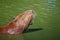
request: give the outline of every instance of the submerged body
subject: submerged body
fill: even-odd
[[[26,11],[21,14],[17,15],[16,19],[15,17],[13,21],[4,26],[5,27],[0,28],[0,34],[20,34],[27,28],[28,28],[29,25],[32,20],[32,19],[34,15],[33,11],[32,10],[28,10]]]

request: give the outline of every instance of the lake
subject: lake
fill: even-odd
[[[60,31],[59,33],[60,29],[60,10],[59,12],[60,8],[60,1],[58,0],[0,0],[0,27],[2,27],[2,26],[7,24],[8,22],[12,21],[13,17],[14,17],[23,12],[26,10],[29,10],[30,9],[35,11],[36,12],[36,16],[34,20],[33,21],[33,25],[30,26],[29,29],[39,29],[39,28],[43,30],[40,30],[31,32],[27,32],[21,35],[0,35],[0,40],[60,40]]]

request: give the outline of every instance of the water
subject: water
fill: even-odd
[[[12,18],[20,13],[24,12],[26,10],[31,9],[35,11],[36,12],[36,16],[34,20],[34,24],[29,27],[30,28],[42,28],[43,30],[32,32],[22,34],[23,36],[23,40],[60,40],[59,36],[60,38],[60,31],[59,33],[60,27],[60,10],[59,12],[60,9],[59,2],[60,4],[59,0],[8,0],[10,1],[6,0],[0,0],[0,26],[6,25],[6,24],[12,20]],[[13,36],[17,39],[15,40],[20,40],[18,35],[14,36],[16,35]],[[3,36],[0,36],[0,40],[2,37],[2,39],[7,38],[5,36],[1,37]],[[8,38],[9,40],[9,35]]]

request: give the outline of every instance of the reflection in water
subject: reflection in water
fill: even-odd
[[[24,33],[28,33],[38,31],[43,30],[43,28],[36,28],[32,29],[28,29],[23,32]]]
[[[21,35],[0,35],[0,40],[23,40],[23,36]]]
[[[20,34],[16,35],[0,35],[0,40],[24,40],[22,34],[18,35]],[[24,33],[35,32],[35,31],[44,30],[41,28],[37,28],[33,29],[28,29],[23,32]]]

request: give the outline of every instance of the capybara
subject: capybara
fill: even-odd
[[[21,13],[18,15],[10,22],[6,25],[1,28],[0,29],[0,34],[22,34],[24,30],[28,28],[29,25],[33,18],[34,14],[35,13],[31,10],[26,10],[25,12]]]

